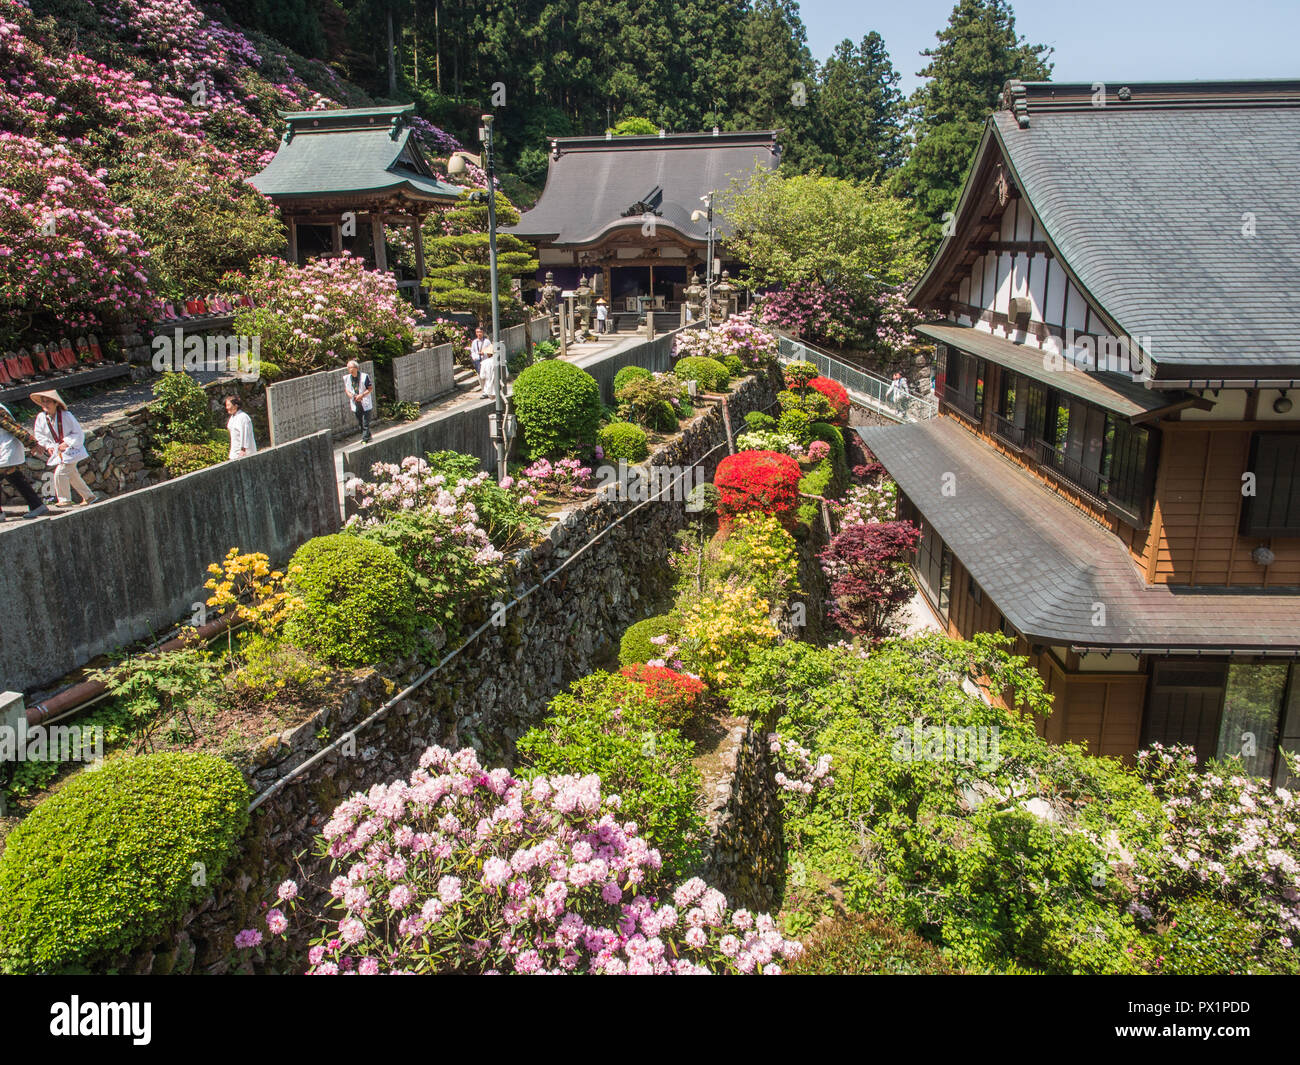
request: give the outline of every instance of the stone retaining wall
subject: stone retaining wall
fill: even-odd
[[[339,801],[356,790],[409,775],[427,745],[475,746],[489,765],[512,764],[516,739],[539,720],[550,698],[573,680],[606,666],[627,626],[654,613],[669,573],[668,558],[675,535],[689,519],[681,502],[630,503],[594,498],[564,513],[537,545],[514,558],[513,597],[541,585],[507,610],[505,625],[488,628],[425,685],[355,737],[355,744],[335,747],[258,807],[232,867],[209,899],[161,937],[125,959],[121,968],[138,972],[220,972],[228,969],[236,932],[259,923],[262,903],[284,877],[323,872],[310,856],[312,840]],[[263,793],[357,725],[418,675],[419,665],[413,662],[396,683],[371,675],[335,706],[265,744],[243,771],[257,792]],[[649,460],[661,466],[703,465],[709,477],[727,450],[721,409],[709,405]],[[772,403],[775,393],[770,379],[746,378],[729,397],[732,426],[743,425],[744,414]],[[749,794],[747,753],[741,760],[735,801]],[[620,516],[631,515],[580,554],[579,550]],[[723,851],[735,851],[727,828],[723,833]],[[486,618],[472,614],[465,619],[475,627]]]

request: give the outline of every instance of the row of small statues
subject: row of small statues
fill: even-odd
[[[580,278],[578,287],[574,291],[574,316],[585,329],[590,329],[598,291],[590,286],[585,272]],[[544,284],[538,291],[538,304],[552,320],[552,332],[558,331],[558,313],[563,289],[554,282],[553,271],[547,271]],[[699,320],[704,314],[704,303],[709,290],[698,271],[683,291],[689,321]],[[728,271],[724,270],[718,283],[713,286],[713,308],[718,317],[725,319],[735,306],[736,287],[731,283]]]

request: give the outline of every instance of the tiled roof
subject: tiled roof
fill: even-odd
[[[273,160],[249,182],[269,198],[286,199],[388,192],[409,192],[421,199],[455,200],[462,190],[435,178],[411,140],[412,132],[404,123],[411,106],[388,108],[346,109],[285,113],[290,125]]]
[[[1120,541],[1069,505],[1019,467],[979,441],[952,418],[942,417],[921,424],[857,429],[859,435],[1010,623],[1025,636],[1051,643],[1125,649],[1300,650],[1300,595],[1190,591],[1145,584]]]
[[[1300,108],[1290,104],[1224,106],[1222,102],[1166,108],[1127,108],[1121,103],[1056,111],[1030,108],[1025,129],[1012,111],[998,111],[990,120],[1021,188],[1058,251],[1086,288],[1130,336],[1148,336],[1157,366],[1300,367],[1300,152]],[[1139,104],[1143,86],[1133,85],[1132,101]],[[1243,234],[1253,220],[1254,236]]]
[[[993,362],[1130,419],[1178,405],[1178,397],[1148,389],[1131,378],[1115,372],[1092,372],[1079,369],[1062,360],[1058,354],[1055,366],[1047,364],[1051,353],[1038,348],[1029,347],[976,328],[963,326],[922,324],[916,327],[916,332]]]
[[[691,212],[705,208],[699,198],[710,192],[728,189],[734,179],[742,180],[757,167],[773,170],[781,158],[773,130],[728,133],[601,138],[560,138],[555,141],[545,187],[537,204],[508,232],[557,244],[591,244],[618,226],[643,226],[642,211],[632,209],[660,189],[652,199],[657,225],[676,231],[688,240],[703,244],[707,239],[707,221],[691,222]],[[726,223],[715,210],[714,224],[725,237]]]

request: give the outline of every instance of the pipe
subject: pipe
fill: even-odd
[[[26,712],[28,727],[42,725],[69,715],[103,699],[107,694],[107,685],[99,681],[85,680],[65,689],[46,699],[27,707]],[[232,615],[226,615],[193,630],[206,643],[231,628]],[[141,657],[178,649],[186,642],[184,636],[178,636],[159,644],[153,645],[142,653]]]

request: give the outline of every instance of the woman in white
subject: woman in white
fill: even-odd
[[[481,351],[481,364],[480,376],[483,398],[495,398],[498,370],[497,361],[491,339],[484,339]]]
[[[87,486],[76,467],[79,462],[89,457],[85,445],[84,430],[56,391],[33,393],[30,398],[40,406],[42,412],[35,420],[34,435],[47,453],[47,465],[54,468],[53,483],[56,497],[55,508],[67,508],[73,506],[72,493],[74,487],[82,501],[80,505],[87,505],[101,498]]]
[[[224,401],[225,409],[230,416],[227,425],[230,438],[230,449],[229,456],[231,460],[242,458],[256,453],[257,449],[251,418],[243,411],[240,399],[234,395],[227,395]]]

